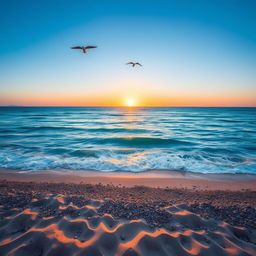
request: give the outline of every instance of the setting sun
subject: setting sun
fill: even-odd
[[[136,106],[136,102],[134,98],[128,98],[125,100],[125,104],[123,104],[127,107],[132,107]]]

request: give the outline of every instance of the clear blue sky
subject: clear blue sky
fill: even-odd
[[[136,98],[139,105],[205,105],[256,106],[256,1],[239,0],[178,0],[172,1],[130,0],[108,1],[32,0],[0,1],[0,29],[1,33],[0,48],[0,105],[122,105],[123,100],[128,97]],[[85,55],[69,48],[74,45],[97,44],[97,49],[90,51]],[[144,67],[133,69],[124,64],[129,61],[140,61]]]

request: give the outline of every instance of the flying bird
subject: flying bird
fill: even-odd
[[[74,46],[76,47],[71,47],[71,49],[78,49],[82,50],[82,51],[84,54],[88,52],[86,50],[90,49],[97,48],[97,46]]]
[[[132,67],[135,67],[135,65],[143,66],[138,62],[134,63],[136,62],[129,62],[125,64],[130,65],[132,65]]]

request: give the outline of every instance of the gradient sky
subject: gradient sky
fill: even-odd
[[[0,105],[29,105],[122,106],[127,98],[132,98],[141,106],[256,106],[256,1],[240,0],[165,0],[121,0],[112,1],[108,0],[72,0],[8,0],[0,2],[0,29],[1,33],[0,46]],[[96,44],[98,49],[90,50],[86,56],[75,50],[71,50],[70,46]],[[129,61],[140,61],[144,67],[133,68],[124,64]]]

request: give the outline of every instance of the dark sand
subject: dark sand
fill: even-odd
[[[127,255],[175,255],[179,256],[188,255],[214,256],[229,255],[256,255],[256,196],[255,175],[214,175],[186,174],[178,172],[161,172],[160,176],[154,172],[135,175],[124,173],[107,174],[103,176],[97,172],[84,171],[78,176],[71,172],[61,176],[59,172],[20,173],[14,170],[1,169],[0,177],[0,255],[66,255]]]

